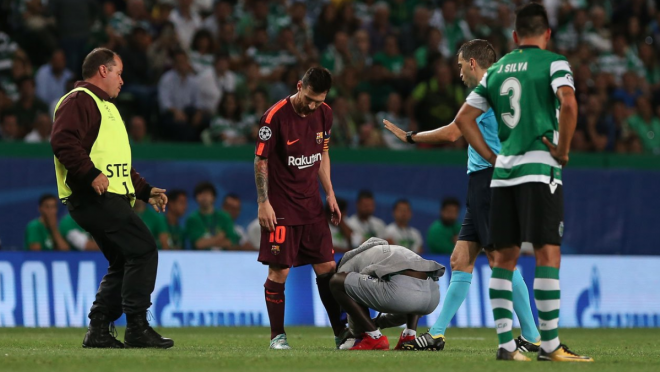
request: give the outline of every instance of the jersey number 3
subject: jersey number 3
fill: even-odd
[[[522,93],[522,87],[519,80],[514,77],[510,77],[503,82],[500,88],[500,96],[509,96],[509,103],[513,113],[502,113],[501,118],[508,127],[512,129],[516,127],[520,119],[521,115],[520,101]],[[513,93],[510,95],[511,90]]]

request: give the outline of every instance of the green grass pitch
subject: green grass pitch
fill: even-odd
[[[356,352],[334,350],[334,342],[330,329],[307,327],[287,327],[289,341],[293,349],[289,351],[268,350],[269,332],[266,328],[199,328],[161,329],[162,334],[175,340],[175,347],[169,350],[87,350],[80,346],[85,331],[81,329],[38,329],[12,328],[0,329],[0,371],[96,372],[101,371],[141,372],[154,371],[257,371],[261,372],[274,371],[292,372],[297,371],[367,371],[371,372],[392,371],[507,371],[590,371],[605,372],[660,371],[660,329],[598,329],[592,330],[560,329],[560,337],[575,351],[593,356],[597,362],[584,364],[562,363],[541,363],[534,360],[530,363],[495,362],[496,333],[491,329],[449,329],[446,351],[439,352],[368,351]],[[385,332],[394,348],[399,330],[392,329]],[[119,329],[119,338],[123,340],[123,329]]]

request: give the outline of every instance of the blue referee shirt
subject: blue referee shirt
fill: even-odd
[[[501,144],[498,135],[498,124],[495,118],[492,108],[489,109],[489,110],[478,117],[476,121],[484,139],[493,152],[494,152],[498,155],[501,149]],[[493,166],[483,158],[470,145],[468,148],[468,173],[479,171]]]

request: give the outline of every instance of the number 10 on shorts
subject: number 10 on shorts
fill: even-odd
[[[276,227],[275,231],[271,232],[270,233],[269,242],[272,243],[282,244],[285,240],[286,234],[286,227],[284,226],[276,226]]]

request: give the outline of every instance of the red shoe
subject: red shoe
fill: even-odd
[[[402,345],[403,343],[415,340],[416,336],[411,335],[409,336],[405,336],[401,335],[397,344],[394,350],[402,350]]]
[[[384,335],[377,339],[374,339],[365,333],[362,337],[361,341],[355,344],[350,350],[389,350],[389,342],[386,336]]]

